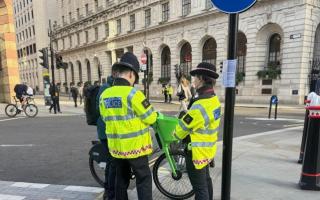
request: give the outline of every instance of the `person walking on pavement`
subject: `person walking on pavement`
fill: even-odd
[[[80,82],[78,88],[79,94],[80,106],[82,104],[83,98],[83,84],[84,83]]]
[[[54,110],[54,114],[56,114],[58,110],[59,113],[61,113],[60,107],[59,98],[60,91],[58,86],[56,85],[55,84],[55,88],[54,90],[53,85],[51,82],[50,86],[49,91],[51,98],[52,102],[50,107],[49,110],[50,114],[51,113],[53,108]]]
[[[79,93],[78,89],[72,82],[70,91],[75,105],[76,108],[77,106],[77,100]]]
[[[162,94],[164,94],[164,96],[165,100],[164,103],[167,103],[168,101],[168,92],[166,84],[163,84],[162,87]]]
[[[172,102],[173,88],[171,84],[169,84],[167,90],[168,90],[168,94],[169,102],[170,104]]]
[[[105,90],[100,97],[100,113],[106,124],[106,129],[105,133],[108,139],[108,145],[111,155],[115,158],[116,168],[116,200],[128,200],[127,190],[130,180],[131,168],[136,178],[137,193],[139,200],[152,200],[152,179],[147,157],[152,153],[152,139],[148,127],[156,122],[157,114],[142,92],[133,87],[135,83],[138,83],[139,75],[139,62],[134,54],[127,52],[121,57],[120,61],[116,63],[111,67],[115,78],[113,86]]]
[[[221,107],[220,102],[213,89],[216,80],[219,76],[216,72],[215,66],[209,63],[202,62],[196,68],[190,72],[191,76],[194,76],[194,84],[197,94],[189,106],[191,108],[181,118],[176,128],[175,137],[187,143],[186,154],[186,162],[187,172],[192,186],[195,193],[195,200],[213,200],[213,192],[212,181],[209,172],[209,164],[214,158],[216,153],[217,147],[216,143],[218,138],[218,132],[221,115]]]
[[[105,170],[105,176],[104,191],[103,200],[111,200],[115,199],[115,189],[116,169],[115,164],[111,155],[109,152],[108,144],[106,135],[105,130],[106,132],[106,127],[104,122],[100,115],[97,122],[97,129],[98,137],[102,145],[103,145],[107,160],[110,164],[108,164],[106,169]],[[99,100],[101,95],[106,89],[111,87],[113,84],[114,80],[112,76],[109,76],[106,81],[102,81],[103,83],[98,92],[96,105],[98,112],[99,110]]]
[[[177,95],[179,99],[180,102],[179,113],[182,111],[187,111],[187,104],[188,100],[190,100],[192,96],[190,90],[190,85],[188,80],[183,76],[184,77],[181,77],[179,85],[177,91]]]

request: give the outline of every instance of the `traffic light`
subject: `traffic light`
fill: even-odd
[[[57,54],[56,55],[56,68],[58,69],[62,68],[63,69],[67,69],[68,68],[68,64],[63,62],[63,59],[61,55]]]
[[[49,69],[48,54],[48,50],[47,48],[43,48],[40,50],[38,51],[41,52],[42,56],[41,54],[39,58],[41,59],[41,60],[39,64],[45,68]]]

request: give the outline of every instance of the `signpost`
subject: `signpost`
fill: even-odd
[[[230,200],[231,182],[231,174],[232,154],[233,132],[234,111],[235,99],[235,88],[234,84],[226,84],[225,106],[225,110],[224,121],[229,123],[225,123],[223,129],[223,152],[222,175],[222,183],[221,200]],[[243,12],[248,9],[255,4],[256,0],[211,0],[214,6],[219,10],[225,13],[229,14],[229,25],[228,56],[228,60],[227,65],[228,69],[233,69],[236,62],[232,62],[236,59],[237,54],[237,50],[236,46],[237,42],[238,24],[239,17],[238,13]],[[236,77],[229,73],[235,73],[235,70],[227,70],[226,74],[230,77]]]

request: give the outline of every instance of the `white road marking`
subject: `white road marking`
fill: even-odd
[[[19,145],[13,144],[1,144],[0,147],[32,147],[36,145],[33,144],[23,144]]]
[[[303,120],[298,119],[284,118],[278,118],[275,120],[274,118],[268,119],[270,118],[255,118],[247,117],[245,118],[250,120],[265,121],[290,121],[300,123],[305,121]]]
[[[76,186],[75,186],[67,186],[67,187],[63,189],[66,191],[71,191],[80,192],[95,193],[99,193],[104,191],[104,189],[103,188],[93,187]]]
[[[47,187],[50,185],[48,184],[29,183],[21,182],[17,182],[11,185],[13,187],[28,188],[42,189]]]
[[[0,122],[9,121],[13,120],[22,119],[26,117],[17,117],[19,118],[14,118],[4,119],[0,120]]]
[[[0,200],[22,200],[26,198],[25,196],[20,196],[8,195],[0,194]]]
[[[303,128],[303,126],[296,126],[298,127],[293,127],[282,129],[275,130],[266,132],[263,132],[255,134],[247,135],[234,138],[233,140],[238,141],[244,140],[247,139],[254,138],[256,137],[269,135],[276,134],[283,132],[289,131],[292,130],[298,130]],[[221,141],[220,141],[221,143],[223,142]]]

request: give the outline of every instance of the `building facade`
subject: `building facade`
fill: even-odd
[[[19,75],[17,63],[16,45],[15,36],[14,24],[13,9],[13,4],[12,0],[0,0],[0,102],[9,102],[13,99],[10,98],[14,95],[14,87],[19,81]]]
[[[48,31],[49,19],[54,21],[56,16],[57,10],[56,1],[50,0],[14,0],[14,9],[15,23],[16,33],[17,49],[19,68],[20,76],[22,81],[27,83],[31,87],[40,91],[43,91],[43,75],[45,75],[39,59],[40,54],[39,49],[46,47],[48,47],[49,43]]]
[[[150,96],[161,96],[161,85],[158,81],[170,79],[171,84],[176,85],[175,69],[178,65],[186,74],[200,62],[205,61],[215,64],[219,73],[221,62],[227,58],[228,32],[228,15],[222,13],[212,6],[209,0],[74,0],[58,0],[59,17],[55,26],[55,49],[62,55],[64,62],[69,63],[67,69],[56,70],[57,80],[67,86],[72,82],[95,81],[110,74],[112,64],[125,52],[130,51],[138,56],[147,51],[149,56],[150,71],[153,78],[150,92]],[[320,2],[311,0],[260,0],[248,11],[240,14],[237,53],[238,58],[237,73],[237,101],[251,103],[269,102],[271,95],[278,95],[280,103],[302,104],[304,97],[309,91],[309,84],[308,77],[311,65],[315,63],[320,56],[318,44],[320,40]],[[222,77],[217,80],[216,92],[223,100],[225,91],[221,84]]]

